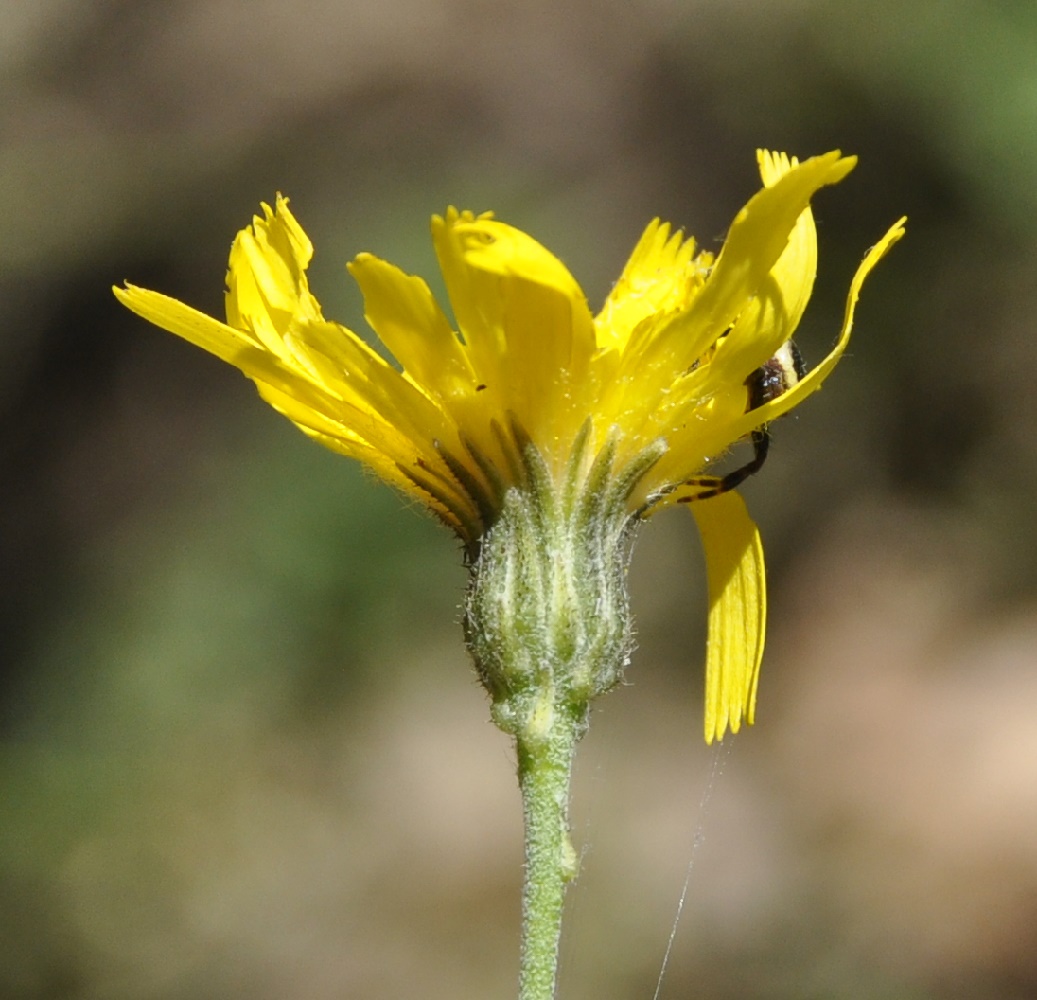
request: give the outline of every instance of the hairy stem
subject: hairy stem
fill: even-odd
[[[523,803],[525,827],[525,869],[519,1000],[554,1000],[565,885],[576,876],[577,860],[569,837],[568,808],[571,767],[576,743],[582,730],[581,722],[563,711],[555,713],[545,738],[530,741],[519,738],[517,742],[519,779]]]

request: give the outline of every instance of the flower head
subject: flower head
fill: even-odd
[[[225,323],[158,293],[129,285],[114,292],[132,311],[224,359],[252,379],[265,400],[325,446],[359,460],[408,495],[417,498],[457,532],[473,556],[501,513],[508,491],[529,485],[528,450],[534,449],[548,481],[621,483],[622,518],[642,518],[664,506],[703,495],[702,474],[735,443],[795,406],[823,383],[845,349],[861,284],[870,270],[904,231],[900,221],[866,254],[851,284],[842,331],[828,358],[795,384],[756,408],[748,408],[746,380],[778,352],[795,331],[811,293],[816,267],[816,234],[809,203],[816,190],[844,179],[856,160],[833,152],[801,162],[763,151],[758,156],[763,186],[738,213],[717,258],[657,219],[649,224],[602,308],[595,316],[567,268],[530,236],[487,215],[452,210],[432,220],[432,235],[457,330],[423,281],[367,253],[347,266],[363,292],[366,320],[395,360],[392,364],[349,329],[325,318],[306,281],[312,245],[281,196],[238,235],[230,253]],[[736,493],[726,492],[690,505],[703,535],[711,600],[705,735],[709,741],[753,718],[765,614],[763,559],[758,534]]]

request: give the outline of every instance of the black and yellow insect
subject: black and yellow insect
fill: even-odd
[[[798,383],[805,376],[806,370],[799,350],[790,338],[765,364],[758,368],[746,379],[747,398],[746,413],[751,411],[780,396]],[[686,485],[698,488],[694,494],[681,497],[680,503],[710,498],[736,488],[752,475],[760,471],[766,461],[770,440],[767,424],[750,433],[754,452],[752,460],[740,467],[719,477],[699,477],[688,481]]]

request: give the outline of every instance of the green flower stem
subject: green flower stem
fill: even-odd
[[[582,730],[581,723],[562,710],[556,713],[545,737],[534,741],[517,739],[519,781],[523,803],[525,830],[525,876],[523,894],[523,917],[519,990],[519,1000],[554,1000],[565,885],[575,877],[577,864],[568,829],[568,808],[571,767],[576,744]]]
[[[614,468],[614,442],[610,441],[592,458],[584,454],[591,425],[587,422],[575,444],[566,473],[560,485],[517,423],[512,427],[515,469],[524,486],[506,489],[492,525],[472,552],[465,615],[466,638],[480,679],[491,698],[491,718],[516,741],[525,826],[525,871],[519,1000],[553,1000],[565,886],[577,876],[578,861],[568,834],[569,787],[574,748],[587,727],[591,701],[619,683],[632,646],[632,626],[625,584],[632,519],[627,509],[630,492],[666,449],[662,442],[619,469]]]

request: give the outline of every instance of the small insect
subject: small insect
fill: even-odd
[[[794,342],[790,339],[763,365],[750,374],[745,383],[747,390],[747,413],[777,398],[794,386],[805,376],[806,369],[799,351]],[[736,488],[750,476],[760,471],[766,461],[770,441],[767,424],[750,433],[754,454],[748,463],[720,477],[702,477],[686,481],[686,485],[700,488],[694,495],[681,497],[679,502],[690,502],[715,496]]]

